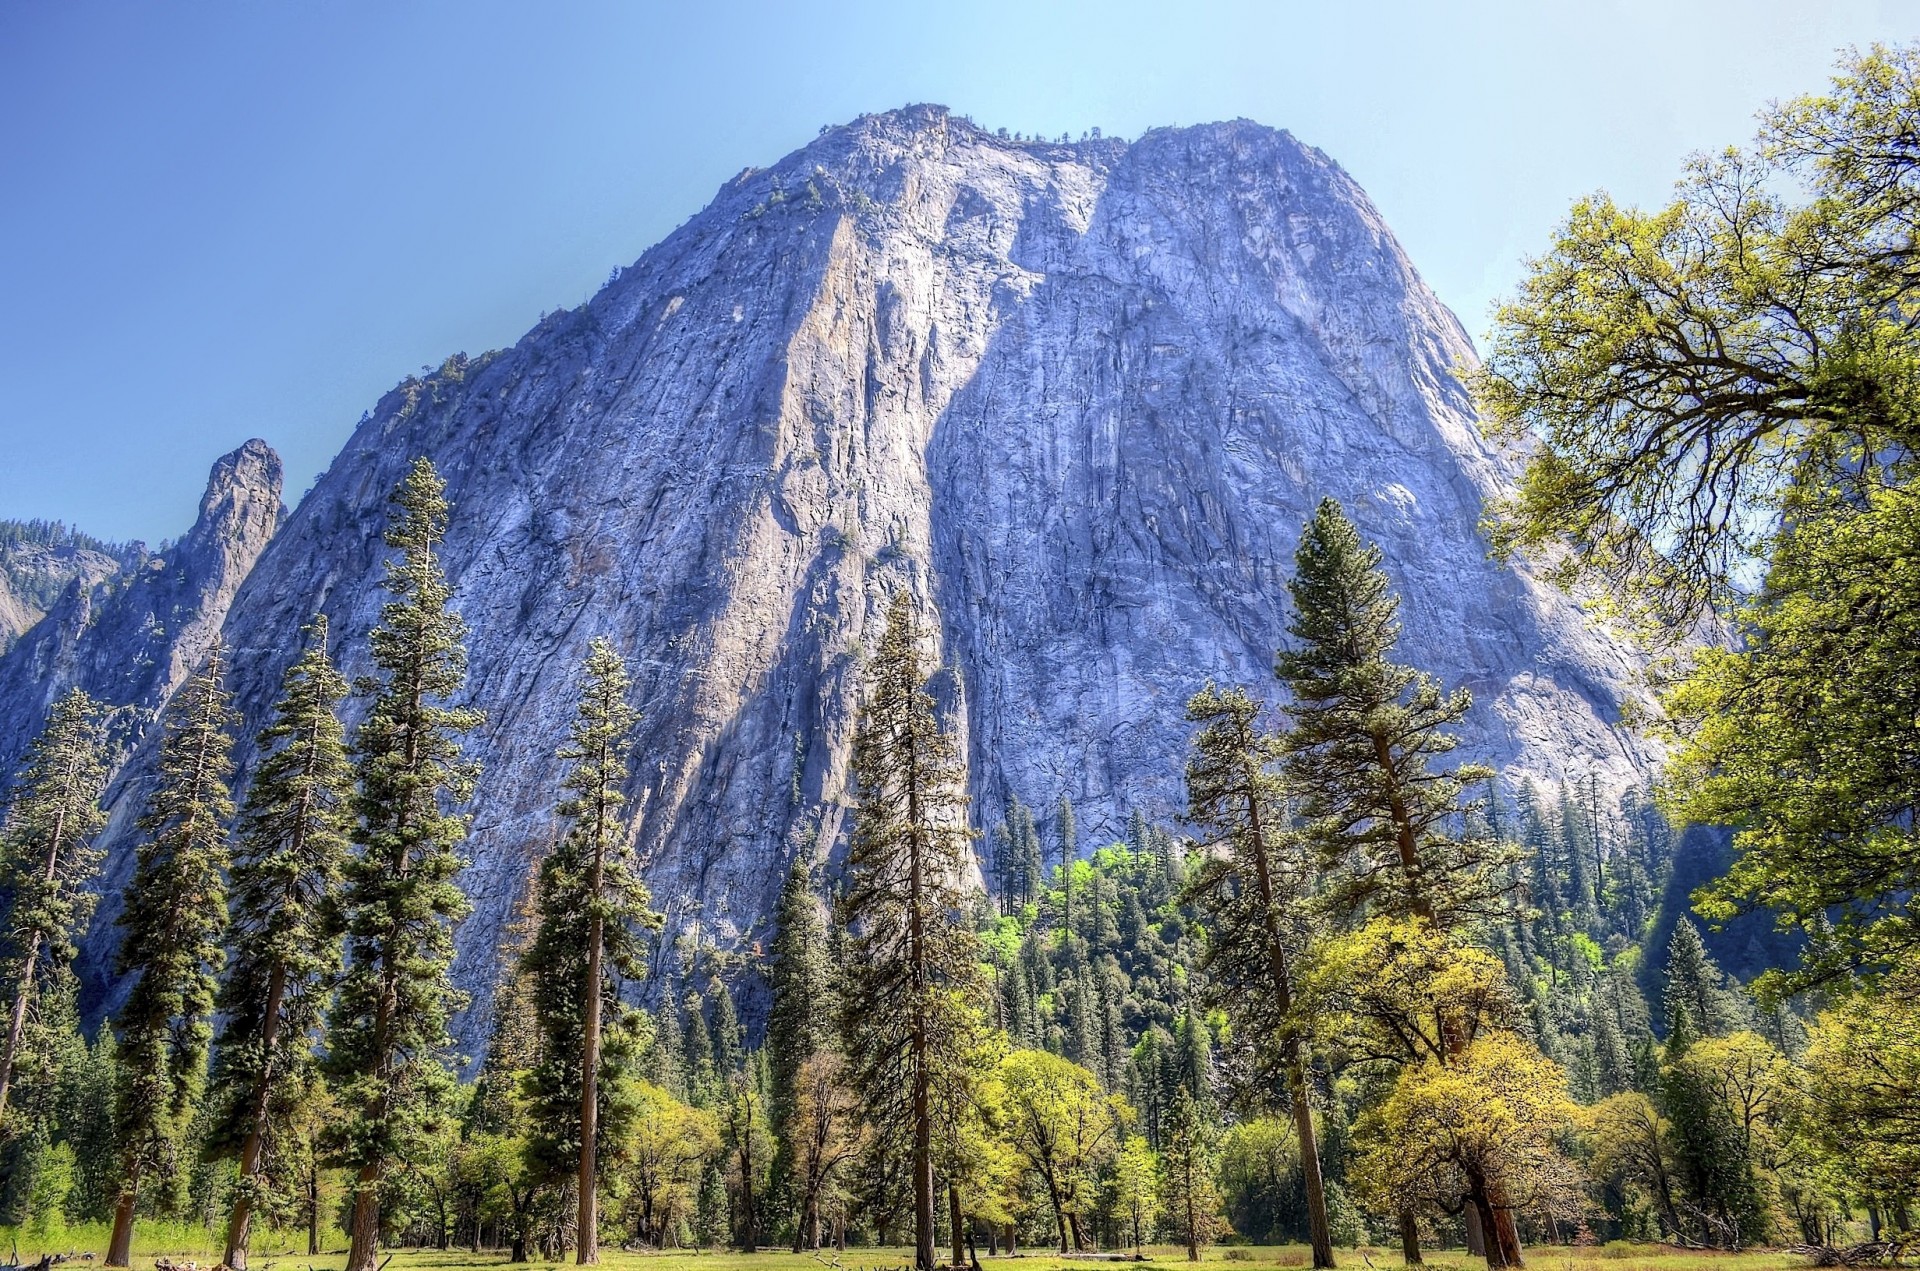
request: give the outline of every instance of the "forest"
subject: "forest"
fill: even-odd
[[[1656,1242],[1693,1249],[1793,1248],[1824,1264],[1893,1264],[1920,1246],[1920,841],[1920,512],[1912,488],[1919,423],[1920,46],[1851,54],[1827,94],[1770,107],[1755,145],[1697,161],[1666,208],[1639,212],[1597,195],[1574,208],[1499,319],[1488,361],[1469,378],[1487,425],[1526,457],[1514,497],[1487,513],[1493,548],[1526,556],[1653,648],[1668,766],[1656,786],[1617,799],[1594,783],[1538,784],[1455,753],[1471,697],[1396,659],[1401,605],[1380,553],[1329,498],[1302,528],[1269,681],[1207,685],[1184,702],[1186,814],[1166,825],[1136,813],[1121,842],[1087,842],[1057,791],[989,810],[969,804],[962,745],[932,696],[936,619],[907,589],[879,586],[859,697],[848,843],[792,861],[766,946],[734,950],[666,936],[631,845],[632,651],[597,639],[579,670],[570,733],[545,740],[568,766],[551,804],[560,831],[536,867],[503,947],[484,1056],[464,1064],[448,1028],[465,1003],[449,978],[472,766],[462,742],[487,722],[463,704],[465,630],[439,559],[450,507],[434,464],[417,458],[388,505],[386,603],[364,653],[377,673],[349,683],[323,615],[286,639],[293,659],[250,771],[237,781],[230,649],[218,646],[165,707],[118,947],[125,999],[91,1038],[81,1029],[72,961],[96,900],[112,705],[68,692],[8,786],[0,852],[7,1031],[0,1057],[0,1223],[48,1253],[100,1236],[106,1266],[132,1265],[136,1231],[209,1231],[233,1271],[275,1249],[346,1250],[346,1271],[373,1271],[392,1248],[505,1250],[508,1260],[598,1262],[604,1249],[842,1250],[906,1245],[926,1271],[1034,1249],[1072,1256],[1302,1243],[1314,1268],[1460,1247],[1492,1268],[1525,1265],[1529,1248]],[[1707,936],[1731,923],[1755,933],[1737,977],[1715,962]]]

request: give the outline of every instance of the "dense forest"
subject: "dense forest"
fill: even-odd
[[[236,782],[228,650],[218,647],[167,705],[121,937],[124,1005],[91,1040],[78,1027],[71,959],[91,911],[109,756],[101,703],[65,695],[9,788],[4,837],[6,1038],[0,1058],[0,1220],[52,1241],[71,1224],[108,1224],[107,1265],[128,1266],[135,1224],[168,1220],[221,1229],[232,1269],[262,1237],[349,1246],[348,1271],[372,1271],[382,1246],[457,1244],[595,1262],[601,1242],[654,1247],[909,1244],[926,1269],[1038,1244],[1074,1253],[1227,1240],[1306,1243],[1319,1267],[1355,1246],[1463,1245],[1495,1268],[1523,1263],[1528,1245],[1652,1239],[1700,1247],[1862,1244],[1889,1258],[1914,1239],[1920,1175],[1920,854],[1914,836],[1920,597],[1911,473],[1920,383],[1910,242],[1920,209],[1920,50],[1876,50],[1847,62],[1831,96],[1774,107],[1757,150],[1697,165],[1673,206],[1653,214],[1582,203],[1510,306],[1476,390],[1492,426],[1538,440],[1495,541],[1552,560],[1567,586],[1600,588],[1674,656],[1662,665],[1672,762],[1659,788],[1615,797],[1592,781],[1542,785],[1455,757],[1453,732],[1472,700],[1396,659],[1400,604],[1375,549],[1330,499],[1303,525],[1270,681],[1208,685],[1185,702],[1187,813],[1169,825],[1136,814],[1120,842],[1086,842],[1056,791],[987,811],[968,804],[962,749],[931,695],[933,629],[908,590],[880,587],[860,698],[849,842],[792,861],[767,947],[739,950],[666,934],[630,849],[631,651],[593,643],[568,736],[545,739],[569,765],[551,804],[560,831],[531,877],[504,948],[485,1057],[463,1066],[447,1027],[464,1002],[449,980],[476,712],[462,706],[466,636],[438,557],[449,519],[444,484],[422,458],[392,494],[386,602],[367,649],[376,674],[348,684],[323,617],[287,636],[294,658],[252,771]],[[1679,640],[1711,614],[1739,629],[1734,642]],[[1724,927],[1739,965],[1729,976],[1706,937]]]

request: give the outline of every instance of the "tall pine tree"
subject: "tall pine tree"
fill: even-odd
[[[12,1001],[4,1052],[0,1054],[0,1124],[4,1119],[31,1005],[47,975],[71,964],[74,954],[73,939],[90,918],[96,896],[87,886],[99,868],[100,855],[90,843],[105,823],[99,803],[107,777],[102,711],[84,691],[74,687],[56,701],[44,730],[29,747],[0,836],[0,884],[11,897],[5,926]]]
[[[1188,701],[1187,719],[1200,726],[1187,767],[1191,820],[1214,848],[1189,883],[1189,892],[1211,917],[1205,966],[1238,1030],[1252,1041],[1262,1063],[1287,1089],[1298,1139],[1314,1267],[1334,1266],[1319,1152],[1308,1097],[1308,1081],[1293,1009],[1292,961],[1301,937],[1289,915],[1299,912],[1311,889],[1300,853],[1287,850],[1298,838],[1289,827],[1284,788],[1276,768],[1283,754],[1278,739],[1258,725],[1259,704],[1238,688],[1220,692],[1211,683]]]
[[[1453,750],[1456,740],[1444,730],[1462,719],[1472,702],[1465,689],[1447,696],[1429,675],[1390,660],[1399,633],[1398,600],[1380,568],[1380,549],[1363,542],[1335,499],[1323,499],[1301,537],[1291,590],[1295,613],[1289,629],[1297,644],[1278,653],[1276,671],[1291,693],[1287,770],[1308,821],[1308,832],[1327,865],[1339,867],[1338,899],[1353,909],[1366,906],[1425,918],[1444,927],[1499,913],[1511,862],[1495,843],[1453,838],[1447,827],[1460,819],[1462,788],[1493,775],[1484,766],[1464,765],[1451,772],[1432,772],[1428,762]]]
[[[963,1063],[970,1041],[966,998],[977,990],[975,945],[960,887],[970,848],[960,758],[953,738],[941,729],[924,686],[911,598],[903,591],[895,595],[869,673],[868,694],[856,736],[853,762],[857,796],[850,855],[851,886],[843,902],[843,918],[854,934],[844,1019],[857,1085],[886,1149],[909,1162],[914,1208],[915,1266],[924,1271],[936,1266],[932,1138],[933,1088],[938,1070]]]
[[[204,667],[185,682],[167,708],[157,779],[139,824],[146,836],[137,850],[136,870],[119,923],[123,929],[118,970],[134,983],[120,1017],[118,1114],[121,1172],[106,1265],[129,1266],[132,1230],[142,1181],[152,1173],[179,1174],[179,1145],[202,1092],[227,912],[224,873],[228,860],[227,832],[235,811],[230,790],[233,715],[223,683],[225,649],[216,642]]]
[[[627,746],[639,715],[628,700],[630,677],[624,662],[609,640],[595,639],[584,662],[578,711],[561,758],[575,764],[562,785],[570,793],[559,809],[570,827],[541,865],[538,893],[538,930],[525,962],[533,977],[542,1043],[529,1083],[534,1134],[529,1154],[551,1173],[569,1164],[575,1179],[577,1207],[575,1257],[579,1266],[598,1262],[598,1196],[604,1146],[621,1139],[619,1086],[637,1059],[639,1020],[621,998],[621,984],[641,979],[645,970],[644,930],[660,923],[633,861],[623,809]]]
[[[348,1271],[371,1271],[376,1262],[382,1186],[396,1169],[423,1151],[452,1086],[447,1019],[462,999],[448,979],[453,925],[469,908],[455,881],[467,822],[448,808],[469,797],[476,774],[461,758],[459,737],[482,722],[478,712],[449,705],[466,680],[465,625],[448,607],[451,591],[435,553],[447,532],[449,509],[443,484],[429,460],[417,459],[392,496],[397,511],[384,540],[401,555],[389,561],[384,586],[393,596],[371,636],[372,657],[380,676],[362,686],[373,700],[355,741],[358,822],[342,895],[348,960],[330,1022],[327,1070],[336,1083],[342,1113],[334,1134],[337,1161],[355,1172]]]
[[[307,630],[308,650],[287,670],[273,723],[258,738],[262,760],[247,791],[231,875],[232,922],[227,939],[232,964],[219,1001],[225,1024],[216,1051],[212,1082],[216,1113],[209,1146],[237,1155],[239,1184],[234,1191],[222,1264],[234,1271],[245,1271],[251,1222],[266,1184],[268,1143],[298,1115],[300,1097],[312,1089],[313,1045],[327,992],[341,962],[336,897],[350,829],[351,775],[337,709],[349,687],[327,657],[327,619],[318,615]]]

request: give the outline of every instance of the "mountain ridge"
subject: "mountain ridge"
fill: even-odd
[[[1247,120],[1068,143],[1005,140],[932,106],[865,116],[739,178],[580,307],[548,314],[512,347],[405,380],[384,396],[221,601],[216,625],[234,647],[233,689],[252,737],[311,612],[326,611],[346,672],[365,673],[364,634],[378,616],[384,498],[414,454],[433,457],[456,503],[444,558],[473,636],[470,696],[489,716],[472,749],[483,767],[465,882],[476,909],[459,934],[458,981],[476,998],[462,1034],[474,1041],[492,982],[490,961],[531,860],[547,841],[573,670],[590,636],[611,635],[633,662],[642,720],[633,765],[634,840],[674,933],[750,951],[759,941],[788,859],[828,856],[844,837],[854,703],[885,590],[907,587],[934,633],[940,702],[964,740],[977,821],[990,826],[1011,793],[1042,809],[1070,794],[1093,843],[1117,836],[1133,809],[1168,822],[1182,812],[1183,698],[1206,677],[1269,686],[1294,538],[1313,502],[1334,493],[1382,550],[1405,599],[1406,658],[1476,692],[1461,754],[1548,779],[1592,772],[1615,792],[1643,780],[1656,753],[1620,721],[1640,660],[1525,568],[1490,560],[1476,524],[1514,468],[1481,437],[1454,371],[1474,358],[1466,332],[1424,284],[1359,186],[1319,150]],[[0,707],[21,721],[40,711],[58,676],[22,672],[27,641],[0,660]],[[82,970],[96,1011],[112,998],[110,903],[87,940]],[[136,757],[118,783],[107,886],[123,876]],[[98,623],[69,626],[73,647],[112,663],[115,642]],[[0,734],[0,759],[13,765],[22,739]]]

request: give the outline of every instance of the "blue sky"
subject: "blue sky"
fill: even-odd
[[[262,0],[173,4],[0,0],[0,516],[57,516],[104,536],[161,539],[187,527],[211,459],[251,436],[264,436],[286,456],[293,503],[380,393],[422,365],[511,343],[546,310],[575,304],[703,204],[736,171],[770,163],[829,124],[913,101],[939,101],[987,126],[1050,135],[1099,127],[1111,136],[1241,115],[1290,130],[1338,159],[1369,191],[1425,276],[1475,333],[1574,197],[1598,187],[1642,203],[1663,198],[1687,153],[1745,139],[1763,102],[1821,87],[1840,47],[1920,37],[1920,4],[1872,0],[1534,0],[1530,3],[1200,2],[1124,3],[610,3],[599,0]]]

